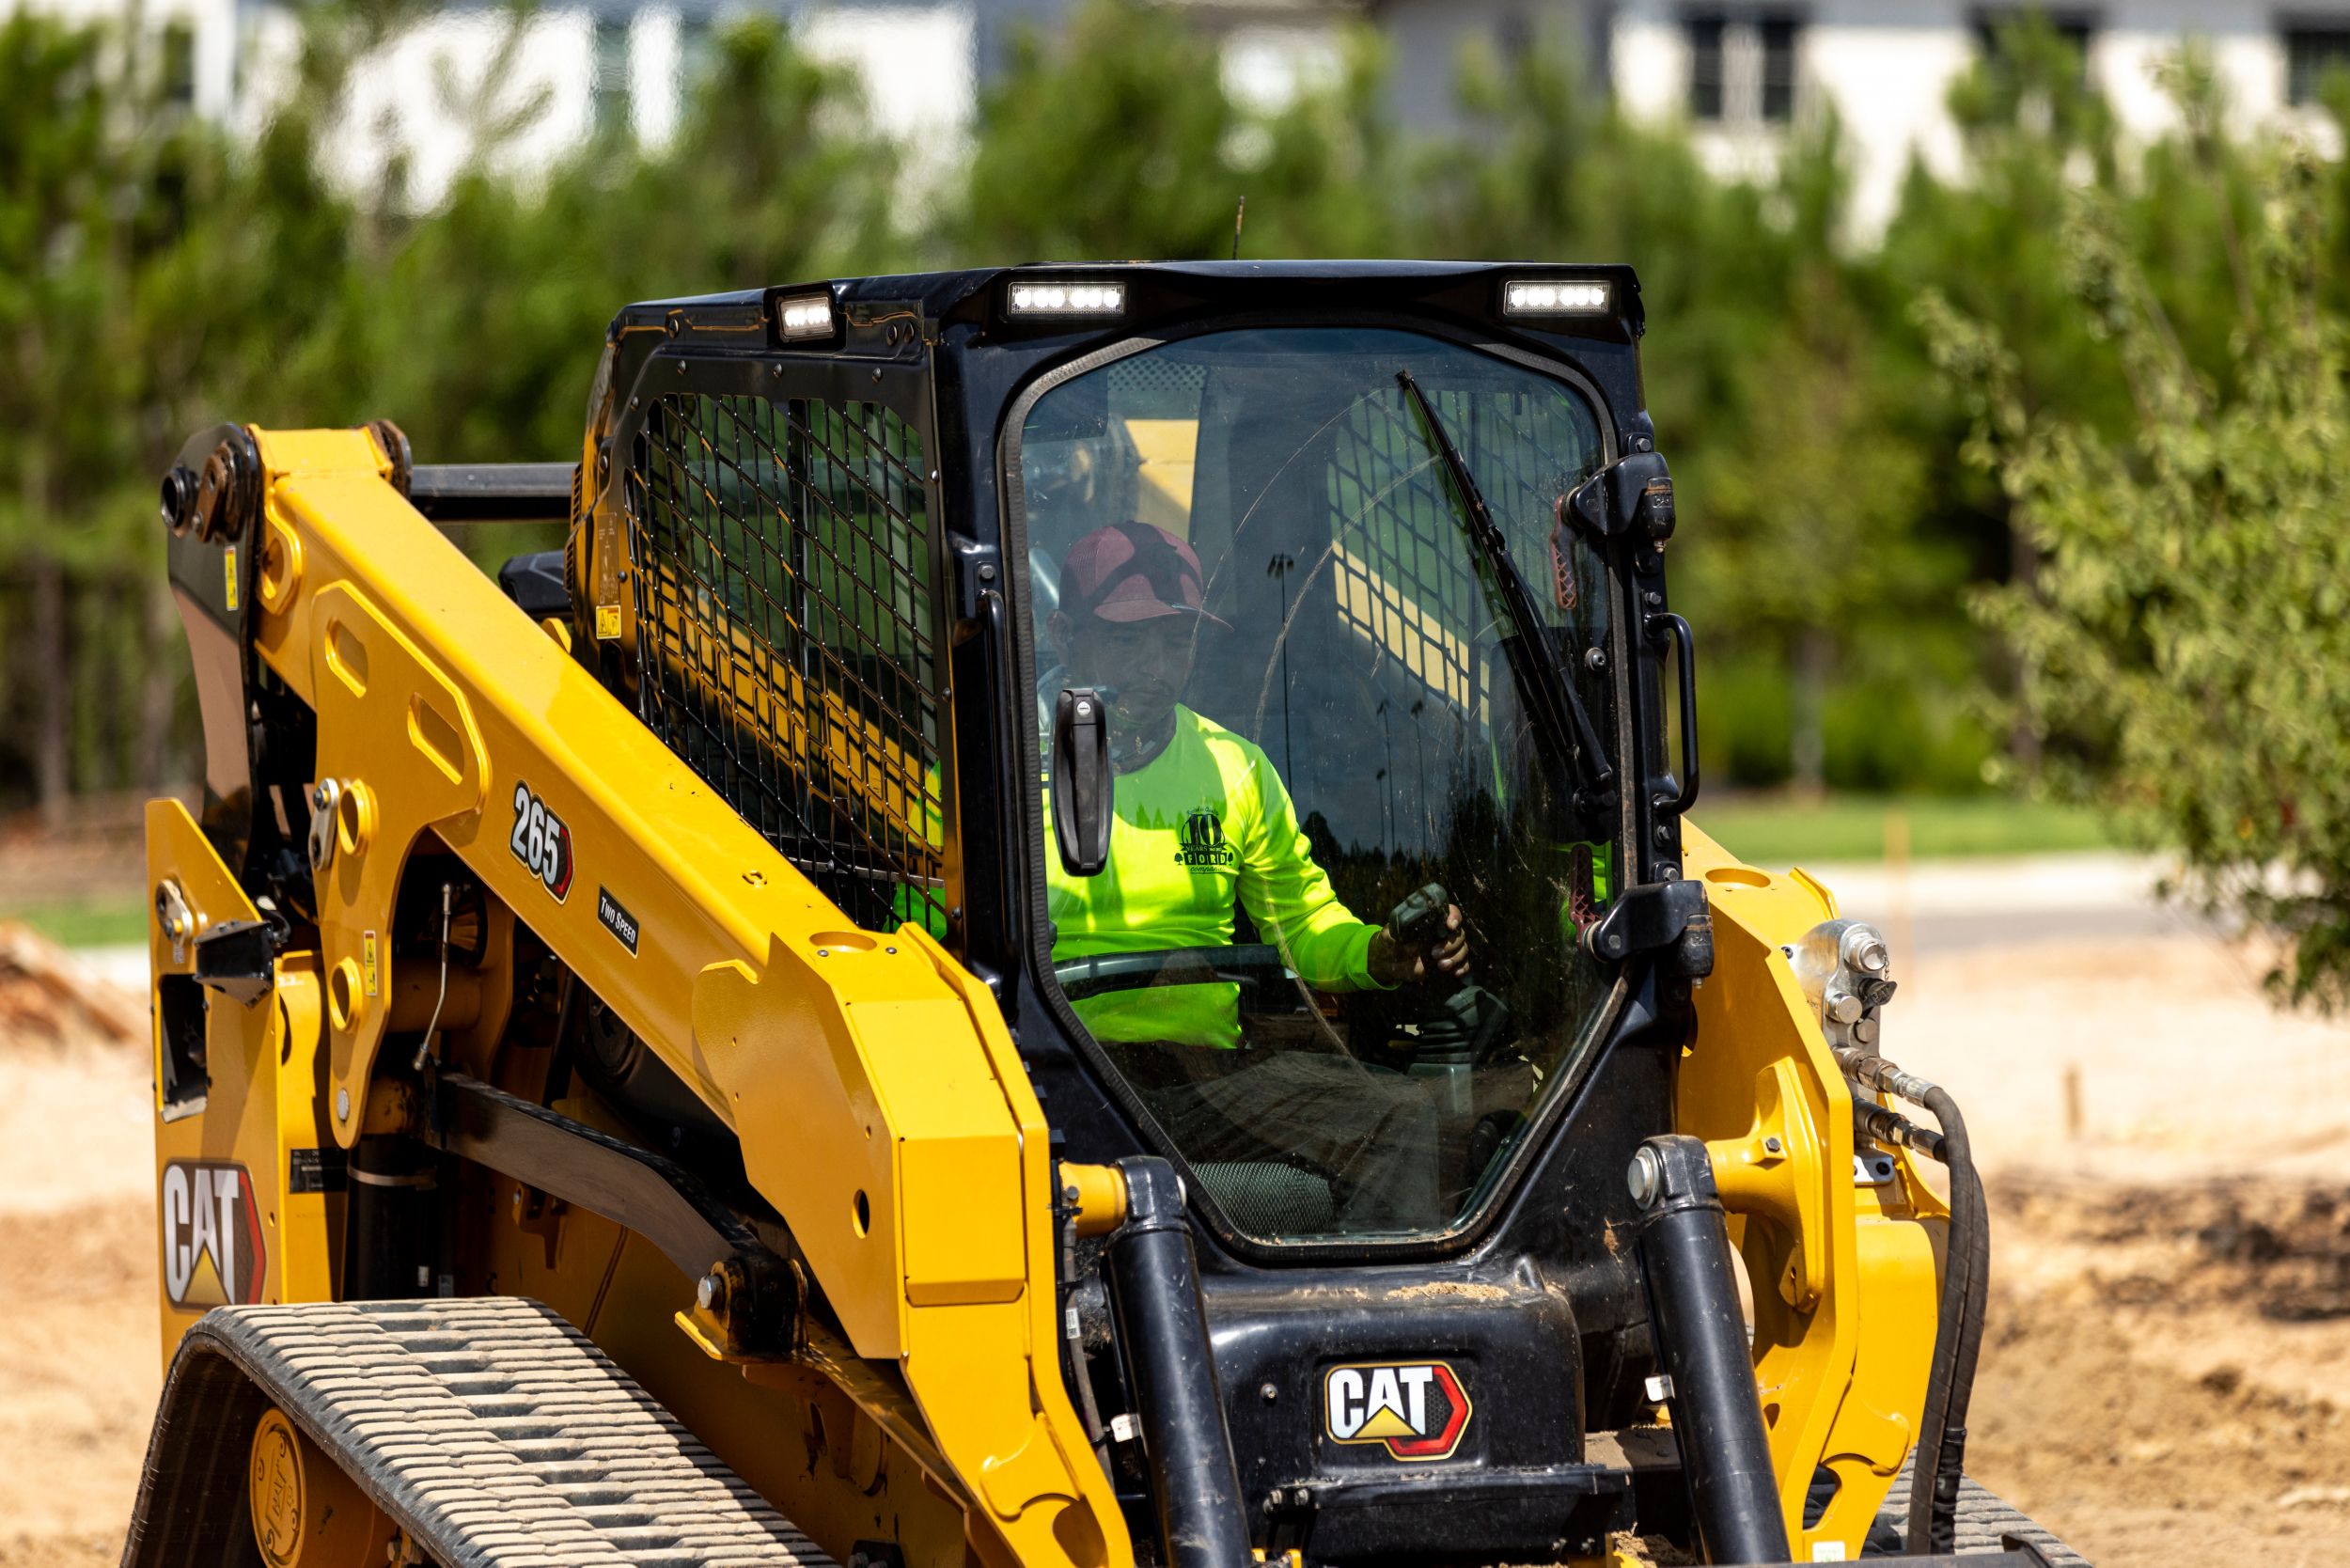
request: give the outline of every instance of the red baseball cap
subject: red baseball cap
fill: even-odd
[[[1179,537],[1155,525],[1131,521],[1097,528],[1079,539],[1063,558],[1059,587],[1061,609],[1073,616],[1089,615],[1106,621],[1124,623],[1187,614],[1221,626],[1228,624],[1203,609],[1204,576],[1197,554]]]

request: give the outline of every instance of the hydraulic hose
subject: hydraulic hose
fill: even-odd
[[[1935,1352],[1912,1478],[1906,1547],[1912,1555],[1947,1554],[1953,1550],[1955,1513],[1963,1476],[1967,1415],[1987,1301],[1989,1250],[1987,1203],[1974,1165],[1964,1120],[1950,1093],[1938,1086],[1912,1079],[1920,1091],[1917,1100],[1942,1126],[1942,1157],[1950,1175],[1950,1214]]]

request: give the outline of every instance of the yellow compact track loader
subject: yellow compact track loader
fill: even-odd
[[[612,324],[577,464],[419,465],[398,429],[205,431],[163,482],[170,572],[198,681],[207,758],[202,808],[148,808],[163,1325],[168,1371],[124,1560],[134,1568],[620,1563],[940,1568],[1821,1561],[1877,1555],[2044,1566],[2080,1560],[1960,1473],[1988,1256],[1982,1193],[1949,1095],[1878,1054],[1892,958],[1810,877],[1745,866],[1686,820],[1699,788],[1690,627],[1667,606],[1674,490],[1641,402],[1639,287],[1623,267],[1307,263],[1057,266],[853,279],[627,306]],[[562,525],[565,546],[481,572],[448,533],[492,520]]]

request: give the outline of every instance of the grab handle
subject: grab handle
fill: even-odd
[[[1700,787],[1693,635],[1690,626],[1684,617],[1668,612],[1649,614],[1644,623],[1651,639],[1661,642],[1668,635],[1675,645],[1678,683],[1681,764],[1678,793],[1668,808],[1674,815],[1684,815],[1697,800]]]

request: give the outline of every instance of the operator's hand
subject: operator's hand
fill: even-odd
[[[1438,977],[1454,981],[1465,980],[1469,969],[1469,945],[1460,906],[1448,903],[1440,933],[1423,943],[1400,941],[1392,930],[1384,926],[1373,934],[1367,952],[1367,965],[1374,982],[1388,987],[1422,982]]]

